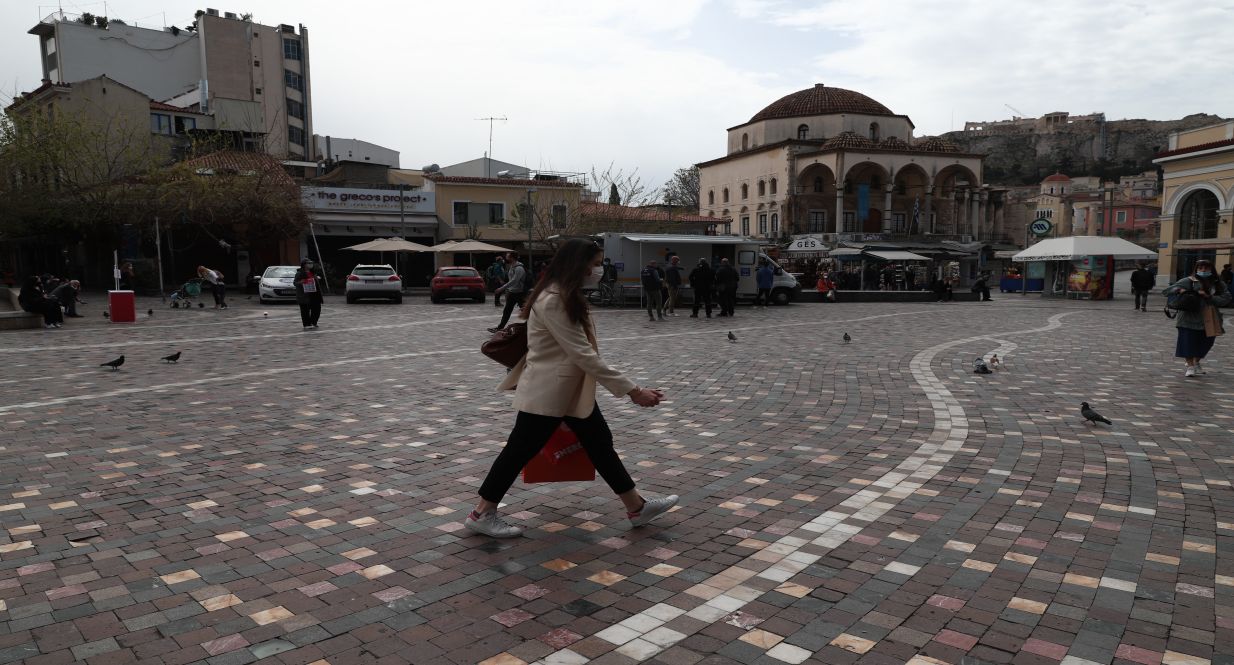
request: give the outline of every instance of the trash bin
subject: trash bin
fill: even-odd
[[[136,316],[135,293],[130,290],[122,290],[120,291],[108,291],[108,297],[110,316],[111,323],[132,322],[136,322]]]

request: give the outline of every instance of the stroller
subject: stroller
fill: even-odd
[[[201,284],[202,280],[199,278],[193,278],[184,283],[180,288],[170,294],[170,302],[171,308],[176,309],[182,307],[187,308],[191,308],[193,299],[201,296]]]

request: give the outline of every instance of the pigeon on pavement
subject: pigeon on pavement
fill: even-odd
[[[154,310],[152,309],[148,309],[147,314],[150,317],[152,317],[154,313]]]
[[[843,335],[843,342],[847,344],[851,341],[851,337],[846,331]]]
[[[737,341],[737,337],[730,331],[727,333],[727,337],[730,342],[735,342]]]
[[[107,366],[115,370],[125,363],[125,356],[121,355],[116,359],[105,363],[101,363],[100,366]]]
[[[1087,402],[1082,402],[1081,407],[1081,413],[1087,423],[1090,422],[1094,423],[1101,422],[1112,426],[1112,422],[1091,408]]]
[[[974,373],[979,374],[990,374],[993,373],[983,358],[978,357],[973,361]]]
[[[161,358],[163,360],[169,363],[176,363],[180,359],[182,352],[178,351],[172,354]]]
[[[1001,369],[1002,363],[997,354],[993,354],[990,359],[989,364],[992,369]]]

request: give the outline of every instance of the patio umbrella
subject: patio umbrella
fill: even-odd
[[[343,248],[347,250],[360,251],[379,251],[379,261],[384,261],[384,251],[401,252],[420,252],[433,251],[430,247],[398,238],[385,238],[374,240]]]
[[[503,253],[511,251],[510,249],[486,243],[476,240],[467,240],[459,241],[449,240],[432,247],[430,251],[441,253],[466,253],[469,255],[468,262],[472,264],[472,259],[471,255],[474,253]]]

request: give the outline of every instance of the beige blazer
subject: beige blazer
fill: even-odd
[[[586,418],[594,409],[597,382],[619,398],[637,387],[635,383],[607,365],[599,356],[593,323],[589,331],[570,321],[559,294],[555,291],[546,291],[538,297],[527,322],[528,353],[511,371],[499,386],[500,390],[515,390],[514,407],[519,411],[548,416]]]

